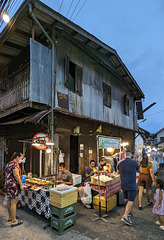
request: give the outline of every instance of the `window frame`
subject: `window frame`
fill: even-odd
[[[65,84],[68,89],[73,92],[81,96],[82,96],[82,89],[83,73],[83,68],[71,60],[70,60],[68,56],[66,56],[65,63]],[[74,86],[74,89],[70,88],[70,63],[73,64],[74,64],[75,68]]]
[[[127,96],[127,94],[125,94],[124,97],[124,114],[127,116],[129,116],[130,108],[130,100]]]
[[[103,83],[103,105],[109,108],[113,107],[112,106],[112,101],[111,90],[111,86],[107,84],[104,82]]]

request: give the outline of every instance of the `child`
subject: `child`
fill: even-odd
[[[162,230],[164,230],[164,222],[163,218],[164,214],[164,183],[161,179],[157,179],[157,181],[155,185],[157,189],[156,190],[156,195],[155,193],[154,199],[155,203],[153,209],[153,213],[157,214],[158,218],[158,219],[159,220],[154,223],[160,225],[159,229]]]

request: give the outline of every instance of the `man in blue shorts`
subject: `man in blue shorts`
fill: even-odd
[[[123,191],[124,195],[124,200],[126,204],[126,208],[124,214],[121,219],[124,222],[128,225],[132,225],[132,221],[130,219],[129,215],[132,210],[135,199],[137,193],[136,176],[136,172],[139,172],[140,174],[140,167],[136,160],[135,162],[131,157],[131,152],[126,152],[126,158],[118,162],[117,168],[117,172],[120,174],[121,182],[121,187]]]

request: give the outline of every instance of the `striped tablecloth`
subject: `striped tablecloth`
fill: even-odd
[[[121,189],[121,182],[119,181],[117,182],[112,184],[108,186],[100,186],[100,193],[103,193],[104,194],[104,198],[107,199],[113,194],[117,192]],[[95,185],[91,183],[91,189],[92,189],[98,192],[98,185]]]

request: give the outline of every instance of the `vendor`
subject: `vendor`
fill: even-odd
[[[64,183],[68,185],[73,185],[73,182],[72,173],[67,170],[65,164],[66,163],[61,162],[63,163],[59,163],[59,172],[58,179],[59,181],[57,182],[62,183]]]
[[[105,173],[108,171],[104,170],[104,168],[105,164],[106,166],[106,162],[105,157],[101,157],[100,159],[98,169],[99,167],[99,173]]]
[[[91,180],[91,178],[90,177],[94,175],[93,168],[94,170],[95,164],[95,160],[91,160],[90,163],[90,164],[86,169],[86,178],[85,182],[90,182]]]

